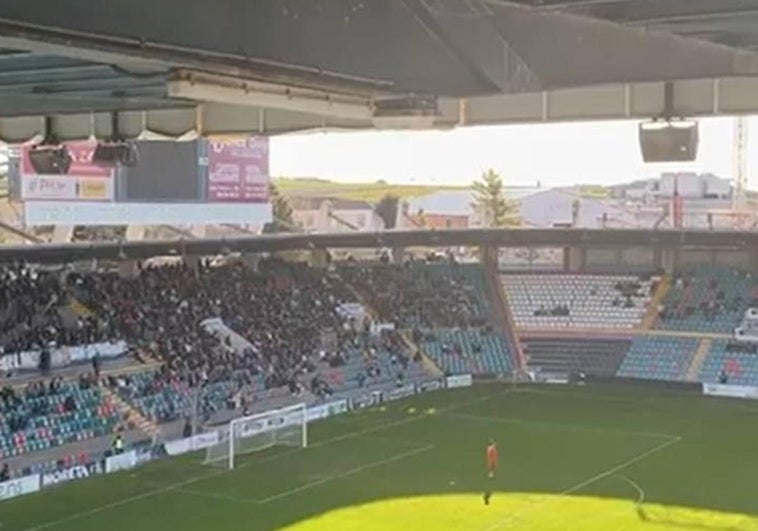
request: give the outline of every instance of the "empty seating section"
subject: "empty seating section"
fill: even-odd
[[[578,340],[563,338],[551,339],[541,338],[537,339],[531,338],[523,341],[523,345],[530,369],[538,369],[545,373],[558,374],[567,374],[571,372],[579,372],[599,376],[614,376],[617,372],[631,343],[629,340]]]
[[[508,296],[516,325],[521,327],[540,328],[614,328],[629,329],[639,326],[646,313],[654,290],[660,278],[641,275],[547,274],[502,274],[501,282]]]
[[[75,383],[62,383],[59,389],[52,393],[45,389],[44,394],[37,392],[31,394],[4,389],[0,406],[0,458],[17,456],[30,452],[48,449],[77,441],[109,434],[113,431],[120,421],[118,410],[97,388],[82,389]]]
[[[662,329],[719,333],[732,333],[740,323],[748,307],[756,296],[756,283],[752,276],[726,266],[699,266],[690,272],[677,275],[674,279],[671,288],[662,302],[657,327]]]
[[[727,384],[758,386],[758,354],[743,352],[730,352],[728,346],[730,342],[723,340],[715,340],[712,345],[710,350],[700,369],[699,379],[703,382],[710,383],[719,383],[723,372],[727,378]]]
[[[425,331],[421,347],[435,362],[445,372],[451,374],[469,373],[480,374],[496,374],[500,375],[510,373],[512,367],[511,356],[505,339],[494,333],[481,329],[438,329]]]
[[[696,352],[699,343],[697,339],[688,338],[656,337],[636,337],[618,372],[618,376],[635,378],[678,381],[683,380]]]

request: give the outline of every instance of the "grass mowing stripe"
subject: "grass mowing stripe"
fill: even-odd
[[[265,504],[288,497],[299,492],[339,479],[352,476],[359,473],[391,463],[399,461],[428,451],[434,448],[434,445],[430,444],[423,447],[403,452],[391,457],[354,468],[343,473],[327,477],[260,500],[255,501],[259,504]]]
[[[514,424],[525,424],[566,429],[594,433],[605,433],[643,437],[647,438],[670,439],[678,437],[677,435],[654,432],[647,432],[610,428],[603,428],[548,421],[541,421],[504,417],[485,416],[462,413],[445,413],[444,416],[486,422],[494,422]]]
[[[209,473],[151,490],[96,507],[28,528],[24,531],[39,531],[55,527],[62,524],[84,518],[161,494],[168,492],[214,477],[230,472],[229,470],[215,470]],[[312,444],[307,447],[309,448],[324,446],[346,439],[430,418],[426,416],[415,416],[389,422],[327,439]],[[437,412],[444,412],[487,401],[497,396],[508,393],[511,389],[506,389],[440,408]],[[252,464],[271,461],[287,455],[306,450],[307,448],[298,448],[291,451],[282,452],[266,458],[241,464],[239,468]]]
[[[179,488],[172,490],[175,492],[207,498],[229,501],[244,504],[252,504],[263,505],[281,499],[288,497],[302,491],[319,486],[328,482],[355,475],[365,471],[408,458],[413,456],[433,449],[434,445],[429,444],[422,447],[413,449],[399,453],[390,457],[353,468],[342,473],[329,476],[262,499],[243,498],[234,496],[196,490]]]
[[[680,442],[682,438],[678,436],[672,438],[605,471],[597,474],[560,492],[558,496],[566,496],[582,489],[603,479],[613,475],[630,466],[646,459],[672,445]],[[520,517],[537,509],[543,508],[547,503],[542,503],[529,508],[529,511],[525,511],[512,517],[506,518],[487,527],[484,531],[493,531],[507,525]]]

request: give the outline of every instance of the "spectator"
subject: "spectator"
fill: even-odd
[[[4,463],[2,467],[2,469],[0,469],[0,483],[5,482],[10,480],[10,471],[8,463]]]

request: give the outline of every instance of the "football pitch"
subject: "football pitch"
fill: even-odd
[[[170,529],[185,531],[286,529],[292,531],[329,530],[569,530],[758,530],[758,407],[755,403],[701,397],[694,394],[624,386],[512,386],[492,384],[463,389],[434,392],[310,424],[307,449],[278,448],[239,458],[238,468],[231,472],[200,465],[203,456],[193,455],[155,462],[141,468],[93,478],[0,504],[1,531],[146,531]],[[499,443],[501,464],[497,477],[488,480],[485,470],[485,447],[491,437]],[[491,487],[494,493],[490,505],[483,504],[483,492]]]

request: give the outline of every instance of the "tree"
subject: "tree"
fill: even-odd
[[[272,222],[265,224],[263,231],[264,233],[287,232],[292,230],[296,226],[293,217],[293,210],[287,198],[281,194],[273,183],[269,183],[269,198],[272,205]]]
[[[501,176],[491,168],[481,175],[479,180],[474,182],[472,186],[474,197],[472,207],[484,214],[485,225],[489,227],[503,227],[517,225],[519,221],[518,214],[518,204],[505,197],[504,185]]]
[[[383,221],[386,229],[393,229],[396,225],[399,206],[399,198],[391,194],[386,194],[375,207],[375,212]]]

